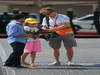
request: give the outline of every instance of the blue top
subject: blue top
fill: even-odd
[[[8,36],[7,41],[8,39],[8,43],[18,42],[25,43],[26,43],[27,39],[27,38],[20,36],[17,35],[24,34],[25,34],[22,24],[23,23],[18,22],[14,20],[13,20],[7,25],[6,30]]]

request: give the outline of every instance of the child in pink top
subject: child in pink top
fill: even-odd
[[[28,38],[28,39],[24,49],[24,52],[21,57],[21,64],[31,66],[36,66],[34,63],[34,61],[36,57],[36,52],[41,52],[42,51],[41,48],[41,43],[39,39],[40,38],[34,37],[32,37]],[[24,29],[25,31],[29,33],[32,32],[33,34],[33,36],[34,36],[34,32],[38,31],[37,27],[38,23],[38,22],[36,19],[32,18],[28,18],[25,20]],[[31,54],[30,57],[30,64],[27,64],[24,62],[27,56],[28,55]]]

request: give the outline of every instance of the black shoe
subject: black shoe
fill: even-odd
[[[13,65],[4,64],[5,67],[13,67]]]
[[[27,68],[27,67],[19,65],[10,65],[5,64],[3,65],[7,67],[11,67],[22,68]]]

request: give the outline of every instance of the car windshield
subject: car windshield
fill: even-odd
[[[91,16],[87,17],[80,20],[93,20],[93,16]]]

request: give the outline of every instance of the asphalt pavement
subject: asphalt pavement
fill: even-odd
[[[100,40],[99,38],[95,38],[89,39],[91,38],[85,39],[81,38],[83,39],[76,39],[77,43],[77,47],[74,48],[74,56],[73,61],[75,65],[73,66],[68,66],[66,65],[67,61],[66,52],[63,45],[62,46],[60,50],[61,54],[60,55],[60,59],[62,66],[48,66],[48,64],[54,61],[52,53],[52,49],[48,46],[48,42],[42,39],[41,38],[42,46],[43,51],[37,54],[36,60],[35,62],[36,64],[40,64],[40,66],[32,68],[13,68],[5,67],[1,65],[0,72],[1,74],[0,75],[5,75],[3,74],[8,75],[100,75]],[[10,49],[12,48],[8,48],[11,46],[8,46],[7,41],[6,39],[0,39],[0,44],[2,48],[0,48],[1,49],[6,50],[5,53],[6,51],[5,55],[7,52],[8,54],[7,50]],[[29,57],[27,57],[26,62],[29,62]],[[5,56],[1,58],[2,60],[5,59]],[[6,55],[8,56],[10,54]]]

